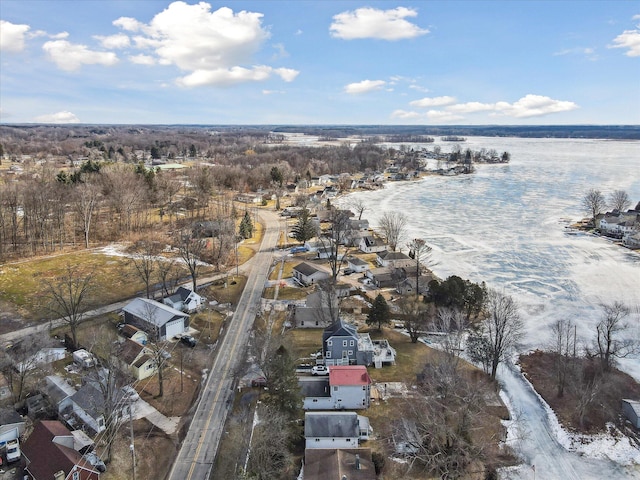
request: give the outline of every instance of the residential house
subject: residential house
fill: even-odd
[[[361,238],[358,246],[360,250],[364,253],[376,253],[386,251],[386,244],[380,239],[371,235],[366,235]]]
[[[245,194],[240,194],[236,196],[236,200],[243,203],[247,203],[260,204],[263,202],[263,197],[261,194],[255,193],[243,193]]]
[[[640,230],[636,230],[624,236],[622,240],[624,246],[633,249],[640,249]]]
[[[631,423],[636,429],[640,429],[640,401],[633,400],[629,399],[622,399],[622,410],[624,415]]]
[[[303,306],[293,306],[293,315],[294,325],[299,328],[324,328],[333,323],[339,312],[338,303],[338,295],[330,295],[326,292],[322,291],[317,291],[308,295]]]
[[[354,256],[347,258],[347,267],[355,272],[360,273],[369,270],[369,263],[366,261]]]
[[[293,268],[293,277],[300,285],[305,286],[311,285],[330,277],[329,273],[320,269],[314,265],[306,262],[302,262]]]
[[[370,228],[369,221],[366,219],[350,219],[350,228],[353,230],[364,231],[368,231]]]
[[[118,356],[121,366],[123,370],[128,370],[135,379],[139,381],[149,377],[155,374],[157,370],[156,364],[151,351],[144,345],[133,340],[127,339],[121,347]]]
[[[198,310],[204,303],[206,299],[192,290],[182,286],[181,285],[174,294],[168,297],[164,298],[163,303],[177,310],[188,313],[192,313]]]
[[[64,412],[72,408],[72,402],[71,398],[76,392],[75,388],[70,385],[63,377],[56,375],[52,375],[45,377],[45,393],[51,405],[55,407],[55,408],[59,416]]]
[[[119,389],[115,389],[113,403],[114,407],[113,411],[107,411],[105,396],[97,382],[93,382],[89,381],[80,387],[71,397],[71,407],[67,411],[63,412],[63,418],[69,423],[74,424],[73,418],[78,420],[92,431],[98,433],[106,429],[105,416],[110,415],[119,418],[125,417],[129,415],[129,404],[123,401],[124,393]]]
[[[352,365],[350,366],[330,366],[328,378],[301,377],[298,379],[304,399],[302,407],[306,410],[325,410],[362,409],[370,407],[370,390],[371,380],[364,365]]]
[[[75,450],[76,443],[72,434],[60,421],[42,421],[35,424],[33,431],[21,447],[22,453],[26,461],[25,470],[33,480],[99,480],[100,473],[87,461],[79,451]]]
[[[370,426],[368,418],[357,414],[356,412],[305,412],[304,434],[305,438],[305,448],[309,449],[344,448],[353,448],[358,446],[360,441],[369,439]]]
[[[133,325],[124,325],[121,329],[120,333],[128,339],[138,343],[145,346],[148,342],[148,335],[145,331],[141,330]]]
[[[385,250],[377,253],[376,262],[380,267],[397,268],[405,268],[415,266],[416,261],[412,259],[407,255],[401,252],[394,252]]]
[[[356,364],[358,355],[358,336],[356,327],[348,323],[341,319],[338,320],[323,330],[323,345],[322,343],[323,356],[327,365],[334,365],[338,364],[343,365]]]
[[[189,315],[173,308],[151,299],[141,298],[136,298],[123,308],[125,322],[136,326],[147,332],[150,336],[162,341],[169,339],[188,330],[189,322]]]
[[[235,229],[235,225],[233,219],[229,218],[223,218],[218,220],[208,221],[201,221],[195,222],[192,226],[192,233],[194,237],[203,238],[213,237],[215,238],[225,234],[233,233]]]
[[[304,480],[344,480],[345,478],[349,480],[375,480],[377,477],[375,470],[375,466],[372,460],[372,454],[371,449],[367,448],[347,449],[334,449],[311,449],[305,450]]]
[[[25,433],[25,419],[12,408],[2,408],[0,411],[0,446],[4,445],[7,441],[17,439]]]
[[[391,288],[396,286],[396,277],[394,274],[394,269],[387,267],[379,267],[364,272],[366,277],[370,280],[372,284],[378,288]]]

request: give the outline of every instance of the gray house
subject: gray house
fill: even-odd
[[[189,313],[194,312],[204,303],[205,299],[190,289],[180,286],[174,294],[168,297],[164,298],[163,303],[177,310]]]
[[[45,382],[46,394],[50,402],[56,409],[59,416],[64,411],[68,409],[72,406],[72,402],[71,398],[76,392],[75,388],[68,384],[66,380],[62,377],[57,375],[50,375],[45,378]]]
[[[327,364],[334,365],[343,365],[356,364],[358,356],[358,334],[355,326],[347,323],[343,319],[339,319],[323,331],[323,355]]]
[[[295,326],[299,328],[324,328],[332,323],[334,318],[338,315],[338,299],[336,294],[332,299],[329,294],[323,291],[317,291],[308,295],[305,302],[305,306],[294,306],[294,310],[293,317]]]
[[[353,448],[358,446],[360,441],[369,439],[370,428],[369,419],[354,412],[307,412],[305,415],[305,440],[307,449],[330,448]]]
[[[143,298],[136,298],[123,308],[125,323],[134,325],[149,333],[151,337],[157,337],[158,340],[166,340],[183,333],[188,329],[189,323],[189,315],[154,300]]]
[[[311,285],[325,279],[329,278],[329,273],[316,267],[316,266],[306,262],[302,262],[293,268],[293,279],[303,286]]]
[[[303,405],[304,410],[327,410],[362,409],[370,407],[370,386],[372,382],[365,366],[359,365],[349,366],[329,366],[329,377],[320,378],[300,377],[298,381],[304,398]]]
[[[635,428],[640,429],[640,401],[638,401],[627,399],[622,399],[622,410],[624,415],[632,424]]]

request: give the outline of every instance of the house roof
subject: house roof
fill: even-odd
[[[307,412],[305,415],[305,428],[304,435],[308,438],[318,437],[355,438],[359,438],[359,428],[357,414],[354,412]]]
[[[350,480],[376,480],[375,467],[372,461],[371,449],[365,448],[358,448],[356,449],[305,449],[305,455],[304,476],[305,480],[342,480],[344,476]],[[360,469],[355,469],[356,457],[356,453],[359,457]]]
[[[128,365],[131,365],[138,357],[145,347],[139,343],[133,340],[127,339],[122,347],[120,352],[118,356],[124,362]]]
[[[12,408],[2,408],[0,411],[0,425],[9,425],[24,422],[24,419]]]
[[[368,262],[361,259],[357,257],[351,257],[347,259],[347,262],[352,265],[359,266],[363,266],[368,265]]]
[[[344,386],[367,385],[371,384],[372,381],[364,365],[345,365],[341,366],[331,366],[329,369],[329,381],[331,386],[338,386],[342,385]]]
[[[333,336],[357,336],[356,331],[356,327],[346,322],[342,319],[338,319],[338,320],[329,326],[324,329],[323,335],[323,339],[327,339]]]
[[[46,377],[47,391],[46,393],[50,400],[56,405],[66,398],[75,394],[75,389],[67,383],[65,379],[57,375],[51,375]]]
[[[185,287],[181,286],[177,290],[174,294],[168,297],[173,303],[179,302],[180,301],[185,302],[189,297],[193,295],[198,295],[192,290]]]
[[[123,311],[128,313],[146,322],[154,324],[156,326],[160,327],[172,320],[179,318],[187,318],[188,314],[172,308],[166,305],[151,299],[141,298],[136,298],[124,307]]]
[[[134,367],[139,368],[147,362],[147,361],[152,360],[152,356],[150,355],[144,354],[146,355],[142,355],[133,365]]]
[[[138,332],[142,332],[146,334],[146,332],[144,332],[133,325],[131,325],[127,324],[122,327],[121,331],[122,335],[123,335],[130,339],[131,338]]]
[[[379,252],[378,251],[377,256],[386,261],[393,260],[411,260],[411,258],[405,254],[401,252],[396,252],[385,250],[386,251]]]
[[[74,402],[93,418],[96,419],[102,415],[105,407],[105,402],[103,394],[91,383],[86,383],[71,397]]]
[[[100,474],[92,468],[79,452],[54,441],[58,437],[69,437],[71,443],[74,441],[70,431],[59,421],[52,421],[44,420],[35,424],[33,432],[22,445],[22,451],[27,460],[27,470],[35,480],[52,480],[56,472],[63,471],[68,474],[75,465],[80,465],[88,469],[87,475],[82,475],[83,479],[97,480]]]
[[[301,393],[303,397],[330,397],[330,390],[329,381],[326,377],[324,378],[305,378],[301,377],[298,379],[298,383],[301,389]]]
[[[314,274],[315,273],[320,272],[324,272],[315,266],[306,262],[301,262],[301,263],[297,265],[292,269],[294,270],[305,276],[309,276]]]

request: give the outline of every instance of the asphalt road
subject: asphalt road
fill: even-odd
[[[212,475],[213,465],[229,408],[233,397],[234,375],[238,361],[242,358],[248,342],[250,332],[257,313],[260,309],[261,296],[273,259],[273,251],[278,239],[279,231],[279,218],[274,212],[261,211],[260,216],[266,226],[265,233],[259,251],[242,269],[248,277],[246,285],[225,335],[218,347],[218,353],[207,378],[198,406],[169,475],[169,480],[207,480]]]

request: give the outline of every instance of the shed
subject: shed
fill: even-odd
[[[123,308],[125,322],[137,326],[159,340],[166,340],[183,333],[188,329],[189,323],[189,315],[173,308],[151,299],[141,298],[136,298]]]

